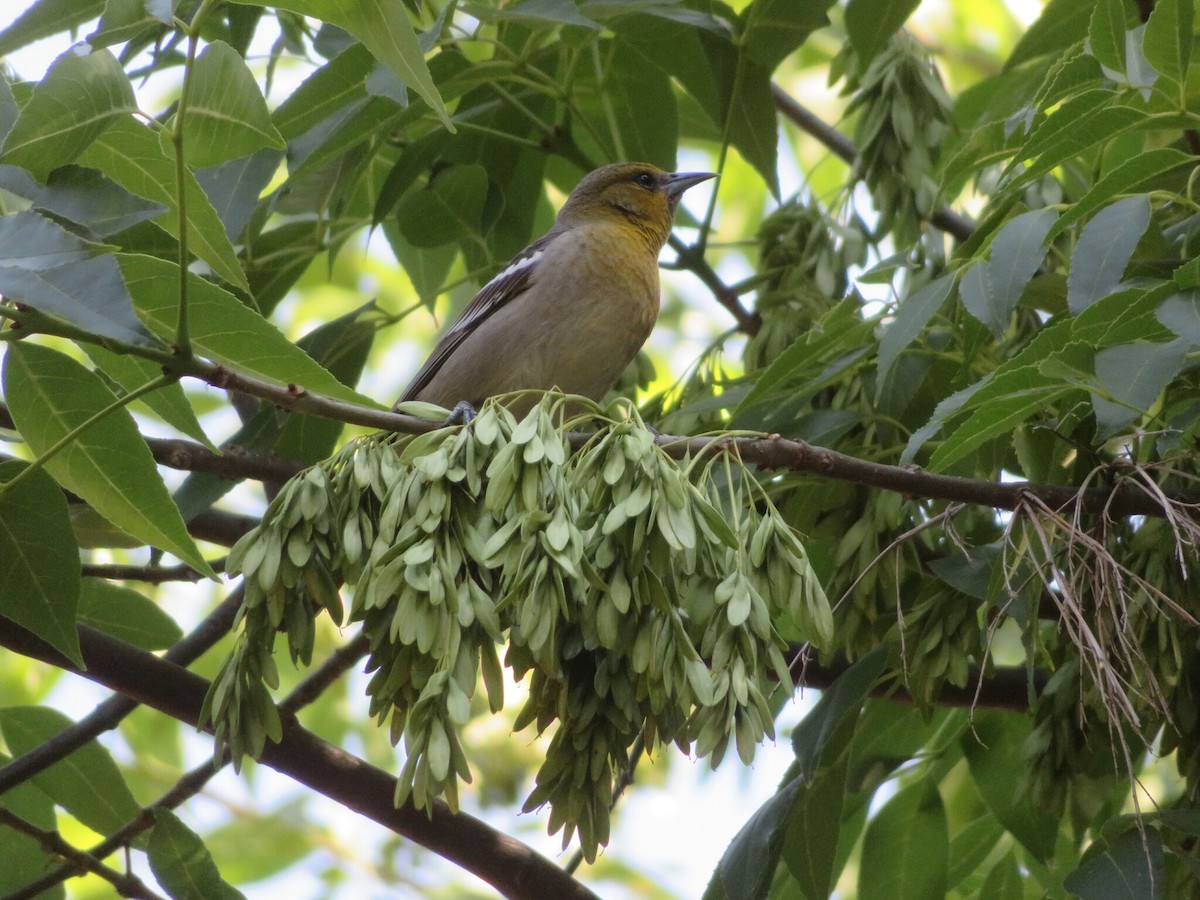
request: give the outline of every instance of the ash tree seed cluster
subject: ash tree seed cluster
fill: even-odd
[[[357,440],[284,486],[255,530],[234,547],[227,569],[246,578],[239,637],[205,701],[219,744],[237,759],[261,754],[266,738],[278,739],[281,724],[269,692],[279,681],[272,654],[277,633],[284,633],[293,662],[310,663],[317,615],[324,609],[339,626],[344,619],[338,584],[353,587],[348,621],[360,622],[369,640],[370,710],[406,753],[394,801],[428,809],[436,796],[457,808],[459,782],[472,780],[459,735],[480,682],[493,713],[504,706],[503,664],[530,689],[515,726],[554,731],[525,809],[550,804],[550,832],[563,831],[564,846],[576,832],[589,861],[608,839],[612,788],[638,736],[719,762],[732,742],[745,762],[774,727],[767,697],[782,684],[790,686],[782,635],[823,645],[833,637],[830,607],[798,537],[779,514],[753,473],[727,452],[680,463],[663,452],[631,406],[621,400],[607,408],[550,393],[519,422],[506,407],[490,400],[471,424],[418,436],[376,435]],[[564,436],[567,431],[595,431],[595,436],[574,453]]]

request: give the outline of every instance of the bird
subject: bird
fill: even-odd
[[[562,206],[550,230],[519,253],[477,293],[445,333],[397,402],[426,401],[470,418],[486,398],[518,391],[556,389],[599,401],[648,339],[658,316],[660,297],[658,255],[670,234],[675,213],[685,190],[717,176],[709,172],[666,172],[648,163],[625,162],[601,166],[583,177]],[[529,410],[537,396],[522,395],[507,404],[516,415]]]

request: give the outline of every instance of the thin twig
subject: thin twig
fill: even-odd
[[[37,841],[47,853],[71,860],[74,865],[95,875],[111,884],[120,896],[150,900],[165,900],[160,895],[150,889],[136,876],[119,872],[105,865],[93,855],[79,850],[67,842],[56,832],[39,828],[0,806],[0,823]],[[30,893],[29,888],[24,888],[7,895],[6,900],[21,900],[36,897],[38,893]]]

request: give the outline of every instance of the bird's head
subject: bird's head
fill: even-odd
[[[572,192],[559,214],[559,223],[568,224],[598,216],[619,216],[646,230],[661,236],[660,245],[666,240],[674,214],[685,191],[695,185],[715,177],[715,173],[669,173],[647,163],[617,163],[599,167],[584,177]]]

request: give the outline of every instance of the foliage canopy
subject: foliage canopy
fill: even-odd
[[[1200,489],[1200,222],[1194,188],[1200,128],[1193,0],[1050,0],[1026,29],[999,3],[951,4],[951,19],[933,23],[919,0],[676,0],[479,2],[135,0],[36,0],[0,33],[0,55],[82,34],[36,81],[0,76],[0,299],[5,429],[11,453],[0,459],[0,849],[0,895],[63,895],[63,881],[87,871],[130,896],[237,896],[234,886],[293,870],[320,844],[296,807],[216,829],[199,825],[187,803],[220,766],[185,769],[180,723],[214,722],[224,744],[459,864],[509,896],[590,896],[589,882],[457,809],[459,778],[477,778],[462,805],[549,801],[548,826],[578,836],[589,864],[609,836],[609,809],[655,738],[719,758],[727,744],[748,760],[797,684],[828,688],[790,736],[795,759],[778,789],[747,821],[714,871],[706,897],[1184,897],[1196,894],[1200,827]],[[571,421],[552,398],[519,423],[494,406],[472,428],[431,432],[428,419],[385,411],[433,330],[431,313],[455,308],[551,222],[554,204],[590,167],[623,158],[722,173],[712,204],[681,211],[660,333],[609,403]],[[73,724],[62,699],[79,670],[115,695]],[[521,751],[476,727],[498,713],[546,738]],[[370,653],[369,705],[342,677]],[[507,678],[529,680],[524,710],[502,710]],[[684,363],[671,344],[698,333],[705,349]],[[275,664],[279,631],[306,670]],[[335,748],[349,742],[400,780]],[[337,633],[344,615],[365,628],[356,638]],[[417,880],[380,863],[375,879]],[[394,753],[368,719],[389,721]],[[247,579],[210,587],[227,567]]]

